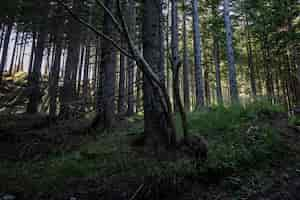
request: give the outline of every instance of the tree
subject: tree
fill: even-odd
[[[157,145],[162,143],[162,142],[166,144],[170,143],[174,143],[175,138],[168,138],[169,133],[170,129],[170,123],[166,117],[164,109],[161,104],[161,101],[159,91],[153,87],[153,83],[151,83],[152,80],[144,73],[144,83],[143,87],[144,95],[144,130],[148,140],[152,145]],[[161,10],[155,5],[159,5],[160,0],[144,0],[143,26],[143,52],[145,60],[147,60],[153,71],[159,71],[160,52],[160,48],[159,27],[160,22],[159,18]],[[171,139],[172,141],[168,141]]]
[[[9,22],[8,26],[7,24],[7,29],[5,33],[3,49],[2,53],[2,57],[0,65],[0,86],[2,82],[3,72],[7,61],[8,47],[9,43],[12,30],[13,24],[12,22]]]
[[[173,84],[174,86],[175,79],[175,72],[176,68],[175,68],[180,61],[179,52],[179,42],[178,23],[178,15],[177,0],[171,0],[172,9],[171,10],[172,21],[171,28],[171,54],[172,58],[171,60],[173,75]],[[173,96],[174,104],[174,110],[177,112],[179,110],[178,106],[179,102],[177,102],[177,98],[175,96],[175,91],[173,91],[174,98]],[[174,88],[176,87],[172,87]]]
[[[56,17],[54,17],[53,24],[53,26],[57,26],[57,30],[54,34],[55,52],[54,57],[54,61],[52,65],[50,70],[49,81],[49,94],[50,98],[49,113],[51,119],[53,119],[56,117],[57,109],[58,88],[59,79],[59,75],[61,63],[62,48],[63,38],[64,29],[63,28],[64,20],[59,19]],[[58,15],[59,14],[63,14],[62,9],[60,6],[57,10]]]
[[[194,52],[195,68],[195,72],[196,92],[196,107],[203,107],[204,105],[204,88],[202,67],[201,56],[201,42],[200,23],[198,11],[198,1],[196,0],[192,0],[192,6],[193,26],[194,46]]]
[[[237,103],[239,102],[239,98],[237,82],[236,73],[235,61],[233,45],[233,38],[231,21],[230,16],[230,10],[229,8],[230,0],[224,0],[224,5],[223,3],[224,9],[224,16],[226,35],[227,55],[228,59],[229,71],[229,78],[230,90],[231,102],[233,103]]]
[[[135,61],[132,59],[128,59],[128,102],[128,108],[127,113],[129,116],[133,115],[134,111],[134,79]],[[129,31],[133,38],[137,37],[136,36],[136,13],[135,9],[136,9],[135,1],[133,0],[129,0],[128,3],[127,10],[128,8],[128,17],[127,22],[129,26]]]
[[[47,31],[46,26],[47,28],[48,14],[49,6],[48,2],[44,2],[40,4],[41,8],[40,7],[41,16],[41,20],[39,24],[38,34],[37,39],[37,45],[35,51],[35,57],[32,71],[29,75],[28,80],[28,88],[30,92],[29,97],[29,101],[27,107],[27,112],[31,114],[34,114],[38,112],[38,107],[42,97],[42,92],[40,87],[42,60],[43,62],[43,55],[45,44],[47,37]]]
[[[114,46],[108,41],[104,40],[102,43],[101,54],[101,66],[103,69],[103,78],[102,82],[103,84],[103,95],[101,98],[103,108],[101,108],[103,117],[103,124],[106,129],[110,129],[113,125],[115,114],[115,78],[116,62],[116,58],[117,52]],[[107,35],[111,35],[112,37],[116,37],[116,33],[115,26],[111,18],[108,13],[104,13],[103,24],[103,33]],[[105,0],[104,3],[106,7],[114,13],[114,11],[116,8],[116,0]]]
[[[190,74],[190,70],[189,63],[187,41],[187,29],[186,25],[187,19],[187,14],[188,8],[187,10],[186,0],[183,0],[183,71],[184,97],[184,105],[186,110],[189,111],[190,109],[190,89],[189,85],[190,77],[189,79]]]
[[[79,62],[79,56],[81,32],[81,27],[78,27],[78,22],[71,17],[70,16],[68,27],[68,52],[66,62],[64,78],[64,82],[62,90],[61,101],[61,108],[60,115],[65,117],[67,118],[71,115],[70,110],[70,105],[72,101],[75,97],[76,91],[76,86],[77,70]],[[79,14],[80,14],[82,6],[82,1],[80,0],[74,0],[73,3],[72,8],[74,13]]]

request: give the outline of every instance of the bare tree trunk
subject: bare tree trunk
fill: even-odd
[[[20,41],[19,54],[19,56],[17,62],[17,66],[16,70],[18,73],[21,69],[21,63],[23,52],[22,54],[23,50],[23,45],[25,36],[25,32],[22,32],[21,41],[20,39],[21,43]]]
[[[246,16],[246,21],[247,43],[247,47],[248,61],[248,65],[250,76],[250,82],[253,99],[254,98],[258,95],[257,94],[256,86],[255,73],[253,59],[252,43],[251,36],[249,29],[249,24],[248,19]]]
[[[4,39],[5,29],[5,25],[1,23],[1,28],[0,41],[0,53],[1,51]]]
[[[82,72],[84,67],[84,63],[86,54],[86,47],[83,45],[81,45],[80,61],[78,73],[78,76],[77,81],[78,79],[77,88],[77,97],[79,97],[81,93],[81,89],[82,77]]]
[[[137,113],[141,111],[142,105],[141,99],[142,97],[142,74],[140,70],[141,69],[137,69],[136,74],[136,91],[137,89],[136,94],[136,111]]]
[[[87,30],[86,47],[85,54],[85,58],[83,76],[83,82],[82,91],[85,103],[89,102],[88,101],[89,93],[88,95],[89,77],[90,59],[91,44],[92,38],[92,34],[90,30]],[[92,0],[91,2],[90,0],[89,15],[89,19],[88,17],[89,24],[92,24],[94,9],[94,4],[95,4],[94,0]],[[97,61],[98,55],[96,55],[95,58],[95,70],[97,70]],[[95,77],[96,77],[97,72],[94,73]]]
[[[165,115],[161,103],[160,95],[158,90],[152,87],[151,81],[144,74],[144,84],[143,88],[144,92],[144,131],[147,139],[146,142],[150,144],[158,147],[161,143],[166,144],[174,143],[175,138],[168,138],[169,133],[170,129],[168,120]],[[154,71],[159,71],[160,49],[160,44],[159,46],[160,39],[159,26],[160,22],[159,18],[161,10],[159,6],[160,0],[144,0],[143,31],[143,50],[144,56],[147,61]]]
[[[294,56],[296,67],[297,85],[298,85],[296,93],[296,100],[297,106],[300,106],[300,86],[299,88],[300,82],[300,46],[298,45],[299,46],[295,46],[293,50],[294,52]]]
[[[179,39],[178,20],[178,9],[177,0],[172,0],[171,3],[172,7],[171,14],[172,18],[171,31],[171,51],[172,61],[171,66],[172,64],[173,83],[175,79],[175,66],[177,66],[177,63],[180,62],[179,51]],[[176,95],[174,90],[175,88],[173,85],[173,94],[174,108],[175,112],[178,112],[179,110],[178,106],[179,104],[177,101]]]
[[[231,21],[230,16],[230,10],[229,8],[230,0],[224,0],[224,16],[226,35],[226,39],[227,53],[229,69],[229,81],[230,89],[231,103],[239,103],[238,85],[237,84],[236,71],[234,54],[233,43],[233,37]]]
[[[29,74],[31,73],[33,68],[34,56],[36,48],[36,33],[34,30],[32,38],[32,45],[31,49],[30,60],[28,70],[28,74]]]
[[[116,54],[116,50],[114,46],[108,41],[104,40],[102,43],[101,62],[101,66],[103,69],[103,95],[102,99],[103,103],[103,111],[102,115],[103,119],[102,121],[105,129],[109,129],[113,126],[115,114],[115,86]],[[103,33],[109,35],[109,34],[114,37],[116,34],[115,28],[112,20],[110,16],[106,13],[104,14],[103,29]],[[112,11],[116,8],[116,0],[104,0],[105,4],[108,9]]]
[[[68,51],[65,69],[64,84],[62,90],[61,109],[61,113],[59,113],[67,119],[70,115],[70,105],[71,101],[75,99],[76,89],[76,81],[77,71],[79,60],[80,38],[81,34],[80,27],[76,20],[70,17],[69,21],[69,25],[68,36],[69,40],[68,47]],[[81,5],[81,0],[74,0],[73,2],[73,6],[72,8],[74,13],[79,14]]]
[[[4,41],[3,49],[2,53],[2,57],[0,65],[0,86],[2,83],[3,75],[3,71],[4,71],[7,59],[8,49],[8,47],[10,39],[11,33],[12,31],[13,23],[9,23],[5,34]]]
[[[120,54],[120,62],[119,79],[119,90],[118,109],[118,113],[120,114],[124,114],[126,109],[125,97],[125,92],[126,88],[125,84],[126,68],[125,69],[126,63],[126,57],[122,54]],[[121,45],[124,49],[125,44],[124,43],[124,39],[121,39],[122,44]]]
[[[83,93],[83,97],[84,97],[86,103],[88,100],[88,91],[89,79],[89,75],[90,59],[90,41],[87,41],[86,51],[85,60],[83,76],[83,89],[82,87],[83,92],[81,93]]]
[[[214,33],[213,44],[213,53],[215,69],[216,85],[216,89],[217,101],[219,105],[223,105],[222,85],[221,82],[220,64],[220,58],[219,42],[217,37]]]
[[[54,36],[54,42],[55,50],[54,57],[54,61],[50,71],[49,78],[49,91],[50,103],[49,112],[50,118],[54,119],[56,117],[57,111],[57,104],[59,84],[59,75],[61,63],[63,37],[63,23],[58,20],[55,20],[55,24],[58,26]],[[57,12],[60,14],[63,12],[59,9]]]
[[[209,106],[211,102],[210,88],[209,79],[209,70],[210,72],[209,64],[205,63],[204,73],[205,93],[206,105]]]
[[[130,116],[134,114],[134,75],[135,61],[129,58],[128,59],[128,83],[127,85],[128,89],[128,104],[127,115]],[[129,25],[130,33],[134,39],[136,36],[136,13],[135,8],[136,10],[135,0],[129,0],[128,5],[128,20],[127,20]]]
[[[15,57],[17,44],[19,37],[19,31],[16,32],[15,42],[13,47],[12,58],[11,56],[11,61],[9,69],[9,75],[12,75],[12,73],[14,65],[15,58],[16,56]]]
[[[186,111],[190,111],[190,85],[189,87],[190,81],[190,77],[189,79],[190,73],[190,69],[188,57],[187,37],[187,29],[186,25],[187,11],[186,0],[183,0],[183,22],[183,75],[184,101],[184,106]]]
[[[38,106],[41,100],[42,96],[40,89],[41,69],[42,65],[44,48],[47,35],[47,32],[44,23],[42,23],[39,30],[36,49],[35,56],[32,73],[30,74],[28,79],[29,85],[29,90],[31,91],[29,97],[29,102],[27,106],[27,112],[33,114],[37,113],[38,111]]]
[[[160,24],[159,28],[160,28],[160,60],[160,78],[163,84],[164,82],[165,84],[165,47],[164,30],[164,21],[165,23],[163,12],[160,12],[160,17],[159,15],[160,20]],[[164,0],[160,0],[160,9],[163,10],[164,2]]]
[[[22,54],[20,65],[21,69],[20,67],[20,71],[24,71],[24,60],[26,49],[27,43],[27,39],[28,35],[27,32],[24,36],[23,44],[21,45],[23,45]]]
[[[204,105],[204,87],[202,70],[201,51],[201,42],[200,23],[198,11],[198,1],[196,0],[192,0],[192,7],[193,25],[193,29],[194,45],[194,49],[195,69],[195,73],[196,101],[196,107],[203,107]]]

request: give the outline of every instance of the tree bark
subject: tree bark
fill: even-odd
[[[161,144],[169,144],[174,142],[176,138],[168,138],[169,133],[170,129],[168,120],[165,115],[164,110],[160,102],[161,102],[159,91],[154,87],[148,77],[144,75],[144,83],[143,87],[144,95],[144,130],[147,140],[146,142],[151,145],[158,146]],[[160,23],[159,16],[161,11],[158,6],[160,2],[159,0],[144,0],[143,26],[143,49],[144,57],[152,68],[153,71],[157,72],[159,71],[160,49],[159,25]]]
[[[32,45],[31,49],[30,60],[28,70],[28,74],[29,74],[31,73],[33,68],[34,56],[36,48],[36,33],[35,31],[31,34],[33,34],[32,39]]]
[[[196,0],[192,0],[192,9],[193,23],[193,27],[194,47],[194,51],[195,69],[195,73],[196,101],[196,107],[203,107],[204,105],[204,92],[203,73],[201,55],[201,40],[200,25],[200,21],[198,11],[198,1]]]
[[[10,66],[9,69],[9,75],[12,75],[13,67],[14,67],[14,63],[16,55],[17,41],[18,43],[19,35],[19,31],[17,31],[16,34],[15,40],[14,44],[13,49],[11,60]]]
[[[257,94],[256,86],[255,73],[253,59],[253,55],[252,44],[251,35],[249,29],[249,24],[247,16],[246,15],[246,20],[247,44],[247,51],[248,61],[248,65],[250,76],[250,82],[252,95],[254,99],[256,98]]]
[[[1,23],[1,27],[0,25],[1,29],[0,40],[0,53],[1,51],[3,42],[4,38],[3,38],[5,31],[5,25]]]
[[[178,9],[177,0],[172,0],[171,3],[172,7],[171,14],[172,18],[171,31],[171,51],[172,61],[171,66],[172,64],[173,83],[175,79],[175,68],[180,61],[179,52],[179,39],[178,20]],[[174,108],[175,112],[178,112],[179,110],[178,106],[179,104],[177,101],[176,94],[174,90],[175,88],[173,85],[173,94]]]
[[[2,55],[2,57],[0,65],[0,85],[2,84],[3,74],[7,60],[8,48],[9,43],[12,30],[13,25],[14,24],[10,22],[8,25],[5,35],[4,40]]]
[[[45,43],[47,37],[47,33],[45,25],[45,21],[42,21],[44,22],[40,24],[38,36],[37,40],[37,44],[33,66],[33,70],[32,71],[29,75],[28,82],[30,92],[31,90],[29,97],[29,102],[27,106],[27,112],[31,114],[34,114],[38,112],[38,106],[41,100],[42,96],[42,94],[40,90],[41,68],[42,67],[43,55]],[[46,16],[44,16],[44,20],[46,20]]]
[[[108,41],[104,40],[102,43],[101,62],[101,66],[103,69],[103,95],[102,99],[103,103],[103,124],[105,129],[111,129],[113,125],[115,114],[115,80],[116,58],[116,50],[114,46]],[[107,35],[114,37],[116,33],[114,24],[110,16],[106,12],[104,15],[103,29],[103,33]],[[116,0],[105,0],[105,5],[109,10],[113,11],[116,7]]]
[[[127,85],[128,89],[128,104],[127,115],[130,116],[134,114],[134,77],[135,61],[129,58],[128,59],[128,83]],[[133,38],[137,37],[136,36],[136,31],[135,29],[136,25],[136,21],[135,0],[129,0],[128,3],[128,17],[129,31]]]
[[[75,99],[76,89],[76,81],[77,71],[79,60],[79,55],[81,30],[77,21],[71,17],[70,16],[69,23],[68,36],[69,40],[68,47],[68,51],[65,68],[64,81],[61,98],[61,106],[60,115],[61,115],[66,118],[70,117],[70,103]],[[81,5],[81,0],[74,0],[73,2],[73,6],[72,8],[74,13],[79,14]]]
[[[229,9],[230,0],[224,0],[224,16],[226,35],[226,41],[227,53],[229,69],[229,79],[230,91],[231,103],[236,104],[234,103],[239,103],[239,98],[237,81],[236,74],[235,59],[234,54],[233,43],[233,39],[232,26],[230,16],[230,7]]]
[[[62,47],[63,39],[63,24],[60,20],[57,19],[53,22],[58,26],[54,36],[55,53],[54,54],[54,61],[50,71],[49,78],[49,91],[50,103],[49,112],[50,118],[54,119],[56,117],[57,111],[57,105],[59,82],[59,75],[61,63],[62,50],[63,46]],[[59,9],[57,13],[61,14],[63,10]]]
[[[215,69],[216,87],[216,89],[217,101],[219,105],[223,105],[223,101],[222,88],[221,80],[220,63],[220,57],[219,42],[217,37],[214,33],[213,44],[213,53]]]
[[[125,94],[126,86],[125,86],[126,68],[125,69],[126,61],[126,57],[122,54],[120,54],[120,62],[119,79],[119,90],[118,109],[118,113],[120,114],[124,114],[126,109]],[[124,41],[125,40],[121,39],[122,44],[121,45],[124,49]]]
[[[183,41],[183,75],[184,101],[184,106],[186,111],[190,111],[190,85],[189,87],[190,81],[190,77],[189,79],[190,73],[190,69],[188,57],[189,57],[188,53],[187,40],[187,26],[186,28],[187,9],[186,0],[183,0]]]

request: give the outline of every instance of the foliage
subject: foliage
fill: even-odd
[[[282,111],[280,106],[271,105],[263,101],[259,101],[243,106],[237,105],[228,107],[220,106],[214,107],[209,111],[195,112],[190,114],[190,126],[192,130],[192,133],[202,135],[206,137],[209,143],[209,150],[208,161],[204,166],[208,169],[212,169],[226,173],[226,170],[232,171],[244,169],[257,166],[257,163],[265,164],[276,154],[277,148],[281,146],[278,131],[269,124],[268,119]]]
[[[300,118],[296,116],[291,116],[289,119],[289,125],[294,126],[300,126]]]
[[[142,179],[148,179],[155,180],[158,185],[167,181],[170,187],[181,182],[187,177],[202,179],[216,177],[220,178],[227,177],[234,173],[243,173],[249,170],[260,170],[268,168],[270,162],[283,151],[278,132],[276,129],[269,124],[270,113],[275,116],[281,111],[281,107],[275,105],[271,106],[264,102],[260,101],[244,106],[233,106],[229,107],[217,106],[205,111],[204,110],[191,113],[188,116],[191,133],[203,135],[208,141],[209,145],[208,162],[198,164],[194,160],[187,157],[183,157],[179,159],[173,160],[166,159],[164,153],[157,154],[148,150],[141,151],[130,146],[131,142],[142,132],[142,122],[139,115],[131,118],[134,127],[129,128],[123,127],[109,134],[101,135],[97,135],[97,140],[89,143],[72,152],[63,152],[50,155],[48,159],[39,161],[1,162],[0,167],[0,179],[6,181],[0,183],[0,189],[11,188],[16,188],[24,192],[32,191],[35,192],[39,191],[56,192],[63,190],[67,180],[79,178],[87,178],[104,179],[113,176],[121,178],[132,179],[138,182]],[[174,184],[174,177],[178,181]]]

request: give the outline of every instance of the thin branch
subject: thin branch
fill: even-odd
[[[128,52],[121,47],[111,38],[102,32],[96,29],[91,25],[90,24],[79,17],[66,5],[61,1],[63,0],[56,0],[59,4],[63,6],[68,13],[77,21],[85,26],[91,30],[97,35],[112,43],[112,45],[116,48],[122,53],[126,56],[132,59],[133,59],[133,55]]]
[[[96,0],[96,2],[98,5],[98,6],[102,7],[105,11],[111,18],[114,23],[117,27],[120,33],[122,34],[124,32],[120,24],[116,18],[114,16],[110,10],[106,7],[102,1],[98,0]]]

